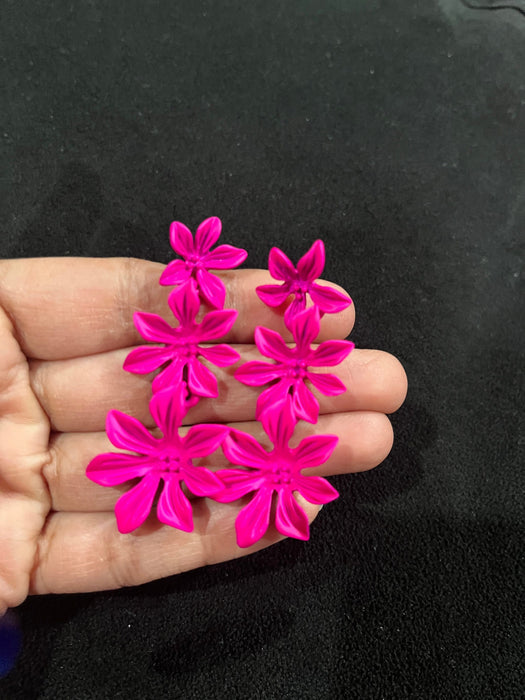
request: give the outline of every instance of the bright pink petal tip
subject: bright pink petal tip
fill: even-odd
[[[173,221],[170,227],[170,243],[175,252],[182,257],[189,257],[193,255],[194,251],[194,246],[193,237],[189,229],[181,222]]]
[[[299,261],[297,266],[297,270],[301,279],[312,281],[320,277],[323,271],[325,263],[325,248],[322,240],[316,240],[309,250]]]
[[[199,269],[197,272],[197,279],[201,293],[207,303],[214,308],[221,309],[224,307],[226,292],[223,282],[216,276],[204,269]]]
[[[198,226],[195,236],[195,247],[198,255],[203,256],[207,254],[212,246],[216,243],[220,235],[222,226],[220,219],[217,217],[209,217]]]
[[[109,438],[113,445],[117,447],[139,453],[146,454],[157,446],[158,442],[144,426],[135,418],[116,410],[112,410],[108,412],[106,419],[106,431]]]
[[[132,531],[139,527],[146,519],[150,512],[155,494],[157,490],[160,480],[160,475],[157,473],[151,473],[143,477],[138,484],[119,498],[115,506],[115,512],[119,531],[124,534]]]
[[[286,283],[282,285],[261,285],[256,288],[256,292],[260,299],[267,305],[271,307],[277,307],[283,304],[291,293],[288,284]]]
[[[248,386],[261,386],[274,380],[279,378],[279,372],[274,364],[256,361],[250,361],[239,367],[235,373],[235,378],[240,382]]]
[[[237,362],[240,358],[240,354],[228,345],[224,344],[217,345],[205,348],[201,347],[199,349],[200,354],[207,360],[218,367],[224,367],[229,366]]]
[[[247,506],[242,509],[237,517],[235,525],[237,536],[237,542],[240,547],[244,548],[252,545],[262,538],[268,528],[270,519],[270,512],[272,500],[272,489],[263,486],[257,493]]]
[[[277,506],[275,523],[278,531],[285,536],[303,540],[309,540],[309,523],[308,518],[304,510],[297,502],[290,489],[285,489],[280,492]]]
[[[333,366],[341,364],[355,347],[353,342],[342,340],[329,340],[320,344],[310,356],[310,364],[317,367],[324,366]]]
[[[166,482],[157,506],[157,516],[160,521],[177,529],[187,532],[193,531],[193,516],[191,503],[182,490],[180,483],[177,479],[170,479]]]
[[[275,331],[258,325],[255,330],[254,335],[255,343],[260,353],[265,356],[276,360],[285,363],[289,362],[292,355],[283,338]]]
[[[176,259],[176,260],[170,262],[163,271],[159,280],[159,284],[165,286],[175,286],[180,285],[187,281],[191,276],[191,270],[188,268],[183,260]]]
[[[246,260],[248,254],[246,250],[229,245],[221,245],[210,252],[203,258],[203,262],[208,269],[222,269],[220,270],[236,268]]]
[[[293,264],[290,260],[279,248],[273,247],[270,252],[268,268],[271,276],[275,279],[279,280],[288,281],[294,279],[296,275],[296,270]]]
[[[331,287],[319,285],[315,283],[311,285],[310,292],[312,300],[319,308],[323,313],[337,313],[342,311],[352,304],[352,299],[341,292]]]
[[[291,319],[290,326],[295,342],[303,352],[308,350],[310,346],[318,336],[320,329],[320,319],[318,309],[314,306],[299,313]]]

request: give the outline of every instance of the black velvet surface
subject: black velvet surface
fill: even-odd
[[[223,219],[224,241],[249,249],[249,266],[266,267],[269,248],[277,244],[296,260],[318,236],[327,244],[326,276],[347,288],[356,302],[357,322],[351,337],[358,347],[378,347],[396,354],[406,367],[410,383],[406,404],[392,419],[397,439],[389,458],[375,471],[333,479],[342,497],[322,510],[308,543],[287,541],[249,557],[124,591],[28,599],[19,609],[25,644],[16,668],[0,684],[0,697],[9,699],[182,698],[523,698],[523,630],[520,601],[523,582],[523,261],[525,218],[525,19],[519,9],[479,10],[455,0],[397,2],[334,0],[277,1],[41,2],[22,0],[3,3],[3,77],[8,96],[3,108],[2,153],[5,176],[1,256],[128,255],[169,261],[168,227],[173,218],[194,226],[212,213]]]

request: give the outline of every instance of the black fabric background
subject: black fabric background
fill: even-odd
[[[378,0],[233,1],[79,2],[4,1],[2,74],[8,91],[3,114],[2,158],[6,172],[0,253],[5,257],[129,255],[169,261],[168,227],[173,218],[194,226],[212,213],[223,219],[224,241],[249,249],[249,266],[266,267],[269,247],[277,244],[297,259],[318,236],[328,244],[326,276],[347,288],[356,302],[357,322],[351,337],[359,347],[378,347],[397,354],[406,367],[410,386],[406,405],[392,418],[397,439],[390,457],[373,472],[334,479],[342,497],[321,512],[307,544],[290,540],[247,558],[119,592],[28,599],[18,610],[26,641],[16,669],[0,685],[0,696],[7,699],[192,698],[523,698],[522,553],[523,375],[523,260],[525,217],[525,17],[516,10],[474,10],[457,0],[385,2]]]

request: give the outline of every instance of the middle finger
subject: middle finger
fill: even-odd
[[[154,425],[148,407],[151,396],[151,375],[135,375],[122,370],[122,363],[131,349],[127,348],[97,355],[56,361],[30,361],[30,379],[33,390],[49,418],[53,430],[59,432],[104,431],[107,412],[112,409],[120,410],[137,418],[150,428]],[[393,413],[401,404],[406,394],[406,378],[403,368],[396,358],[384,351],[355,349],[340,365],[321,370],[337,375],[348,389],[339,396],[324,396],[312,388],[320,403],[320,414],[361,410]],[[233,379],[234,371],[243,363],[254,359],[265,360],[253,345],[233,345],[241,356],[241,361],[228,368],[217,368],[203,361],[216,375],[219,385],[219,396],[215,398],[204,398],[188,412],[185,423],[206,422],[234,422],[254,419],[257,397],[264,388],[246,386]]]

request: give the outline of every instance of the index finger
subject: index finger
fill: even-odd
[[[159,263],[133,258],[33,258],[0,261],[0,304],[10,317],[20,344],[27,357],[44,360],[66,359],[105,352],[140,343],[141,339],[133,323],[133,312],[139,311],[159,314],[174,326],[178,324],[166,303],[173,288],[160,286],[158,281],[165,266]],[[239,313],[233,328],[225,340],[238,343],[253,342],[254,327],[261,325],[277,330],[287,339],[291,339],[283,321],[284,307],[272,308],[265,306],[255,292],[255,287],[273,282],[268,271],[253,269],[213,271],[224,282],[226,289],[225,308],[235,308]],[[320,338],[345,338],[354,324],[354,309],[352,304],[340,314],[323,316]],[[324,283],[342,291],[338,284]]]

